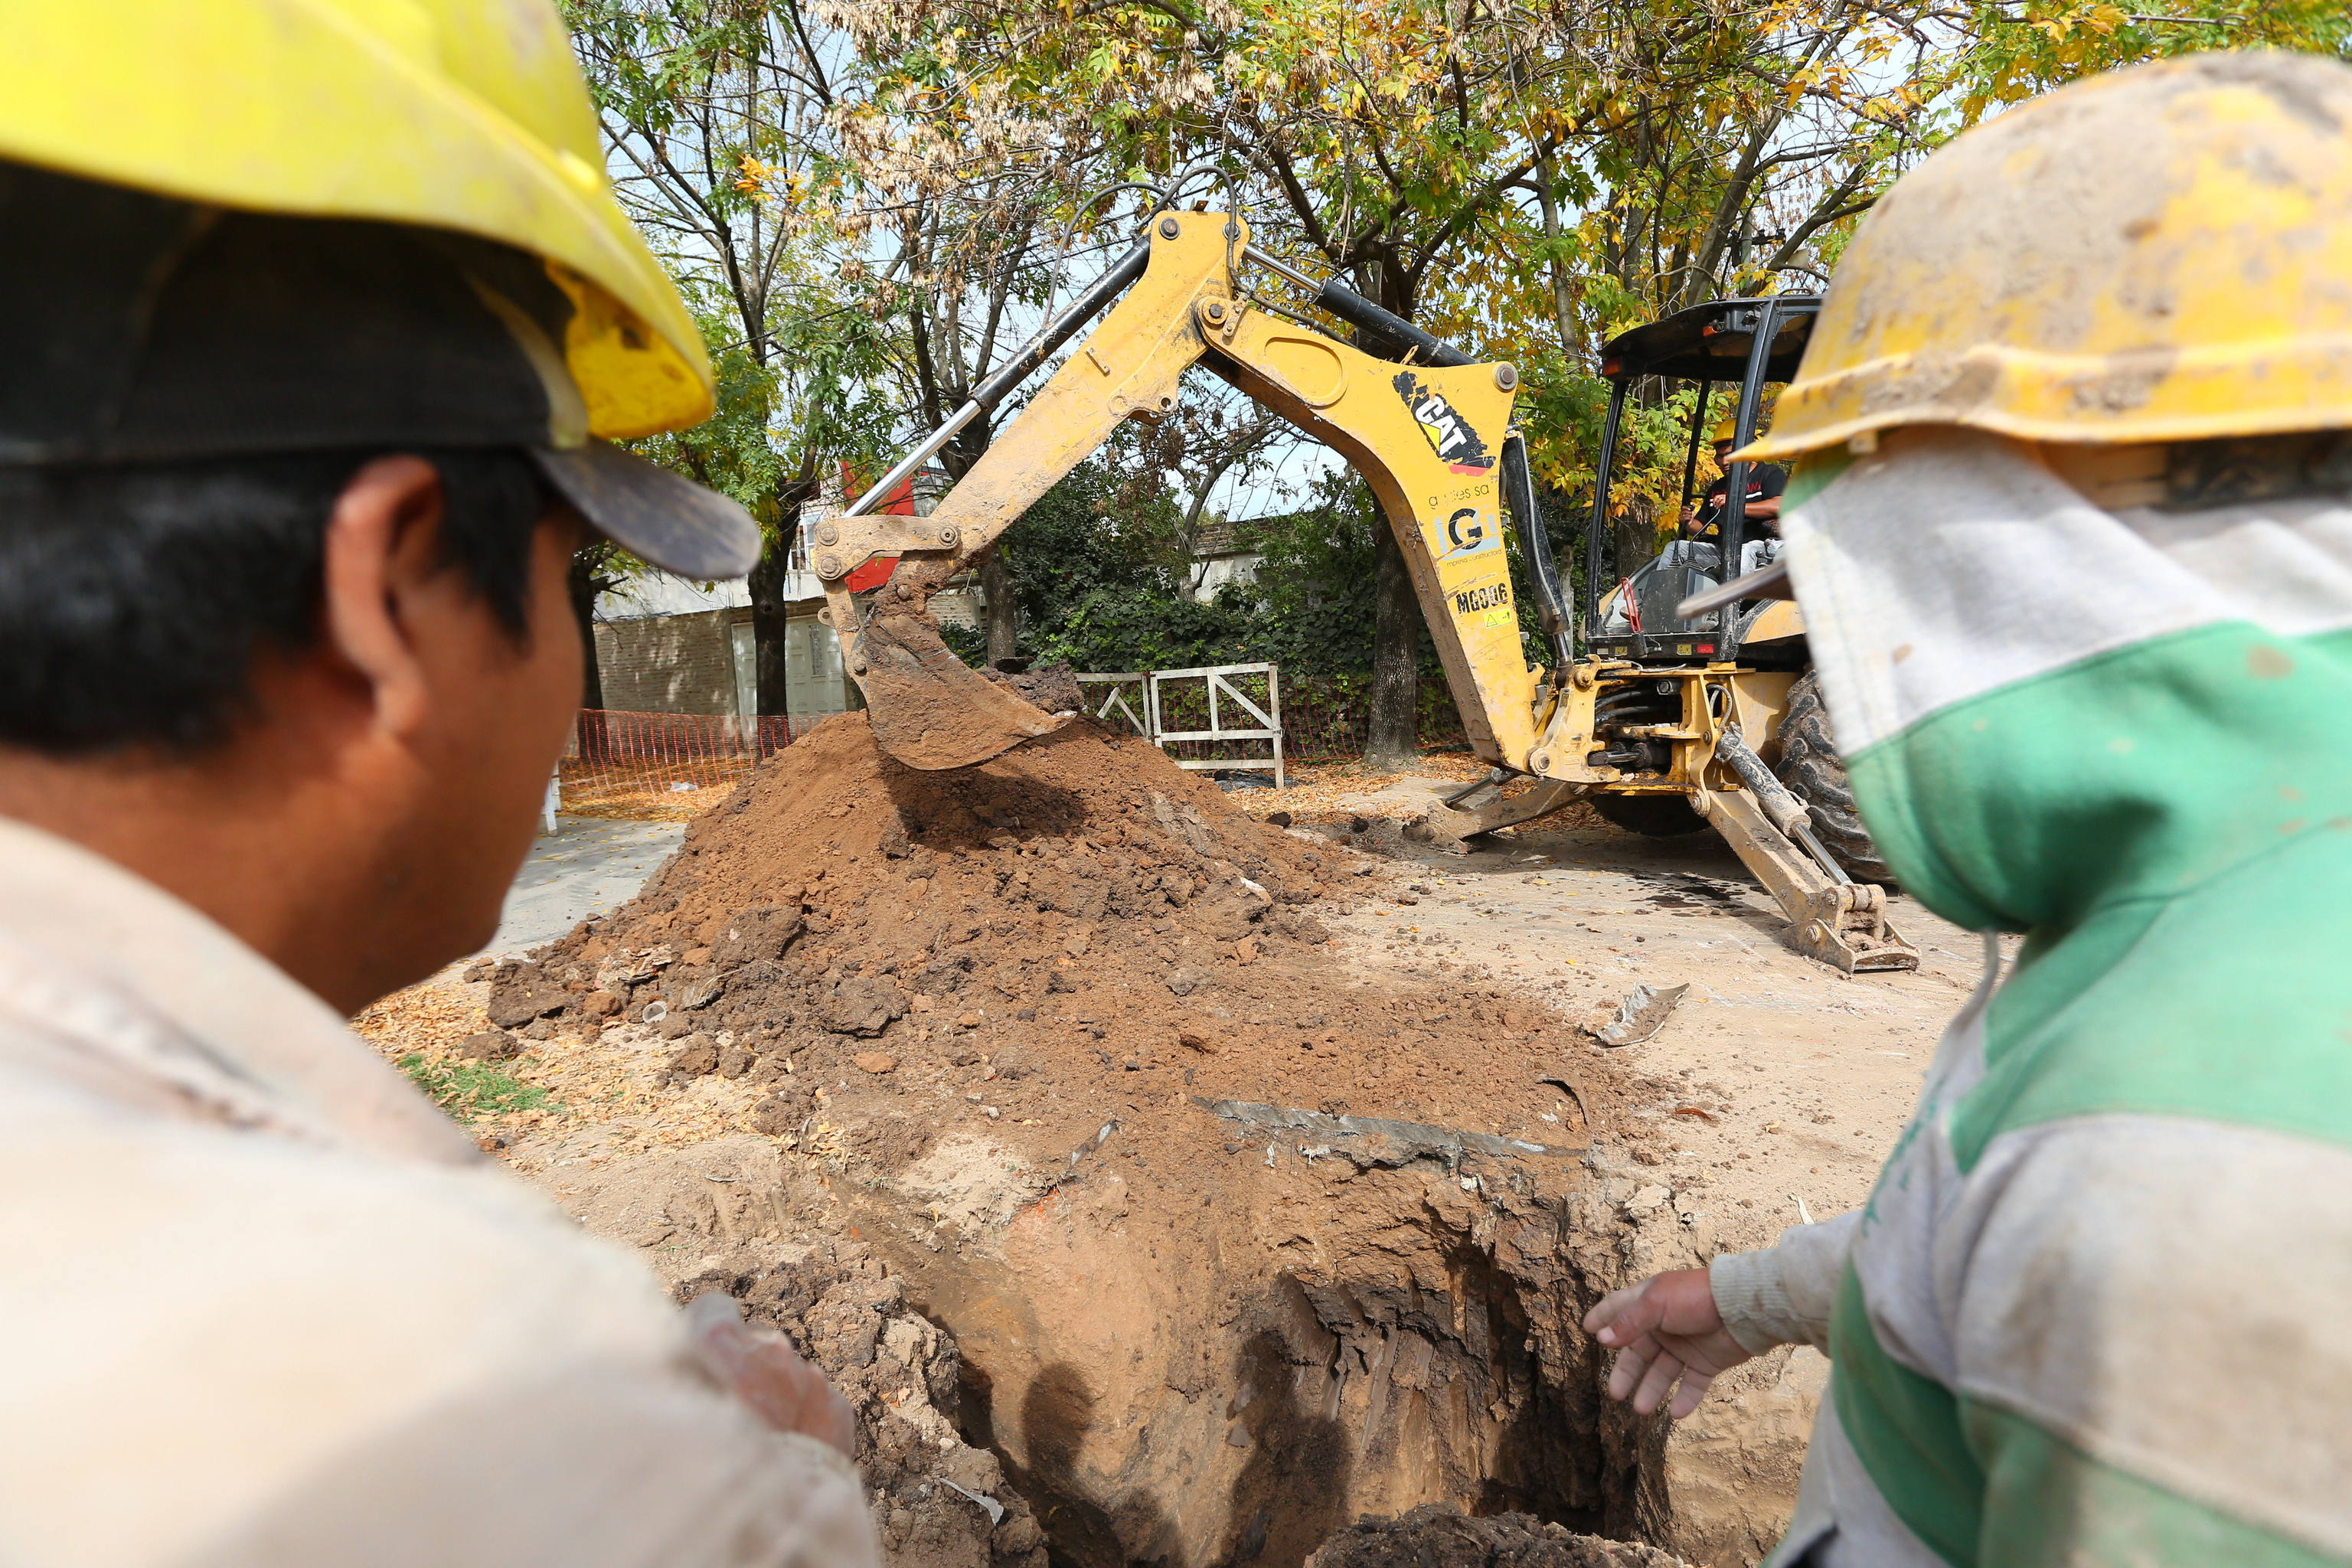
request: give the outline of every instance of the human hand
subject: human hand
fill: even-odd
[[[1646,1415],[1656,1410],[1673,1387],[1672,1416],[1687,1417],[1698,1405],[1714,1377],[1752,1357],[1725,1329],[1705,1268],[1662,1272],[1633,1287],[1612,1292],[1585,1315],[1583,1328],[1618,1353],[1611,1372],[1607,1393],[1613,1399],[1631,1399],[1637,1413]]]
[[[735,1300],[715,1289],[697,1296],[687,1310],[690,1335],[698,1361],[711,1375],[775,1430],[804,1434],[827,1443],[845,1455],[854,1457],[856,1431],[852,1407],[780,1332],[742,1323]]]

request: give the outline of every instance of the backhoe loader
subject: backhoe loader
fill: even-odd
[[[1584,798],[1611,819],[1655,833],[1713,826],[1784,908],[1799,950],[1846,971],[1916,967],[1917,952],[1887,925],[1884,888],[1853,878],[1822,841],[1814,813],[1768,765],[1791,717],[1804,716],[1802,627],[1790,603],[1686,605],[1721,588],[1747,547],[1741,466],[1712,551],[1685,541],[1609,586],[1601,549],[1622,412],[1635,382],[1653,376],[1737,384],[1738,442],[1752,439],[1763,387],[1791,374],[1819,300],[1808,295],[1719,301],[1621,334],[1603,349],[1603,372],[1613,385],[1587,542],[1583,653],[1535,498],[1523,440],[1511,423],[1518,374],[1509,363],[1479,363],[1336,283],[1318,281],[1254,247],[1237,215],[1167,211],[1153,216],[1137,246],[890,473],[814,532],[813,563],[881,746],[910,767],[937,770],[972,765],[1065,723],[956,659],[926,609],[927,600],[1127,418],[1155,419],[1174,409],[1180,376],[1197,363],[1346,458],[1369,484],[1398,539],[1472,748],[1495,772],[1448,803],[1452,826],[1465,837],[1530,820]],[[875,503],[1098,315],[1100,322],[927,518],[876,513]],[[1506,514],[1520,531],[1553,663],[1531,668],[1525,656],[1503,535]],[[1357,332],[1345,342],[1241,287],[1245,268],[1282,277]],[[886,556],[898,564],[861,603],[849,580]],[[1827,777],[1834,759],[1822,730],[1808,751],[1812,776]]]

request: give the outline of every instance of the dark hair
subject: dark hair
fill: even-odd
[[[342,450],[116,466],[0,468],[0,742],[57,755],[89,755],[138,747],[186,754],[221,742],[251,702],[251,663],[262,650],[301,651],[319,637],[324,531],[335,502],[351,478],[376,452]],[[503,626],[520,641],[525,636],[532,534],[547,500],[535,467],[520,450],[421,450],[440,473],[445,497],[443,546],[448,566],[464,574]]]

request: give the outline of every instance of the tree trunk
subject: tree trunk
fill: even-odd
[[[1365,763],[1377,771],[1401,771],[1411,765],[1416,757],[1418,686],[1416,662],[1421,615],[1404,555],[1387,520],[1377,521],[1374,647]]]
[[[788,715],[787,602],[785,596],[792,537],[782,533],[765,540],[761,555],[746,579],[752,615],[754,647],[754,675],[757,711],[761,716]]]
[[[568,573],[568,591],[583,645],[583,687],[581,705],[585,710],[602,710],[604,706],[599,662],[593,631],[594,601],[606,584],[598,569],[600,563],[590,550],[583,550],[572,555]]]
[[[1628,577],[1658,553],[1657,532],[1663,511],[1667,510],[1642,496],[1628,497],[1625,506],[1612,520],[1614,580]]]
[[[595,600],[614,581],[602,574],[603,550],[593,547],[575,552],[568,570],[567,587],[583,646],[583,684],[576,744],[583,760],[601,760],[608,754],[607,729],[596,641],[593,635],[593,611]]]
[[[1377,561],[1373,664],[1366,757],[1368,766],[1394,772],[1411,764],[1416,755],[1418,689],[1416,658],[1423,621],[1407,564],[1392,527],[1375,501]],[[1382,307],[1409,321],[1412,308],[1401,268],[1391,258],[1378,264],[1378,292]]]
[[[1017,657],[1018,631],[1016,607],[1009,572],[1003,559],[1003,542],[1001,538],[981,563],[980,578],[985,615],[986,655],[991,663]]]

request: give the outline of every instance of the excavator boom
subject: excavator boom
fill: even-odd
[[[931,771],[973,765],[1066,722],[960,662],[941,639],[928,600],[1127,419],[1156,420],[1173,410],[1183,372],[1198,363],[1346,457],[1370,487],[1399,543],[1473,750],[1506,778],[1531,774],[1532,788],[1456,815],[1465,835],[1527,820],[1596,791],[1681,797],[1718,829],[1797,923],[1800,948],[1847,970],[1916,965],[1916,954],[1885,925],[1881,890],[1851,883],[1812,838],[1802,806],[1780,789],[1740,738],[1741,725],[1767,734],[1790,679],[1707,663],[1666,671],[1574,656],[1512,410],[1519,377],[1508,363],[1478,363],[1334,284],[1318,284],[1248,247],[1245,226],[1224,214],[1169,212],[1154,216],[1146,241],[925,445],[927,453],[1106,306],[1100,322],[927,518],[875,514],[865,508],[926,454],[919,451],[845,513],[818,526],[814,564],[883,748],[906,765]],[[1402,345],[1405,358],[1383,359],[1261,307],[1235,288],[1234,268],[1244,258],[1275,268],[1368,335]],[[1505,482],[1539,593],[1538,614],[1559,658],[1549,677],[1527,664],[1505,543]],[[862,566],[887,556],[897,565],[861,610],[848,583]],[[1629,727],[1630,701],[1655,716]]]
[[[1397,363],[1266,312],[1236,292],[1232,268],[1248,247],[1245,226],[1220,213],[1164,213],[1153,220],[1140,272],[1092,331],[928,518],[850,512],[819,526],[814,563],[882,745],[907,765],[935,770],[970,765],[1054,728],[1057,721],[953,658],[927,610],[928,600],[1127,418],[1156,419],[1173,410],[1181,374],[1198,363],[1347,456],[1370,484],[1403,546],[1421,603],[1477,752],[1497,764],[1524,769],[1534,735],[1535,675],[1525,663],[1504,544],[1500,485],[1517,374],[1510,364]],[[898,568],[861,613],[847,584],[852,573],[879,557],[897,557]]]

